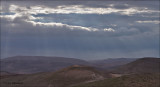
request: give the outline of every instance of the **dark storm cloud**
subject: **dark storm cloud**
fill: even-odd
[[[83,12],[83,14],[77,13],[73,13],[65,14],[62,10],[60,14],[55,13],[51,13],[47,14],[43,13],[31,14],[32,7],[35,6],[44,7],[44,9],[48,7],[54,9],[60,6],[64,6],[64,8],[70,5],[82,5],[82,8],[87,8],[87,7],[95,9],[100,8],[112,8],[115,10],[119,9],[122,10],[131,9],[129,8],[135,7],[140,10],[146,7],[150,10],[158,11],[157,4],[155,1],[146,2],[137,3],[139,2],[132,2],[126,1],[122,2],[110,1],[97,3],[96,1],[90,1],[86,2],[82,1],[74,2],[68,2],[56,1],[52,2],[44,1],[46,3],[38,2],[38,3],[33,1],[27,2],[13,1],[15,2],[5,3],[2,7],[2,12],[6,13],[11,11],[7,8],[11,5],[9,4],[19,6],[19,10],[14,11],[19,15],[11,14],[3,14],[7,17],[1,17],[1,43],[2,57],[12,56],[17,55],[32,55],[55,56],[61,56],[82,58],[93,59],[99,58],[116,57],[135,57],[154,56],[158,57],[159,47],[159,31],[159,26],[157,22],[158,20],[158,12],[152,12],[148,13],[144,12],[140,13],[135,13],[131,15],[126,14],[122,14],[118,12],[103,14],[99,14],[95,12],[88,14],[80,10],[79,12]],[[29,12],[21,10],[23,6],[26,10],[30,10]],[[97,29],[97,31],[92,31],[93,27]],[[113,29],[116,31],[109,31],[109,29]],[[32,15],[34,17],[31,20]],[[138,3],[138,5],[135,4]]]

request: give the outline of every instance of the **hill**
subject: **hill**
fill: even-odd
[[[4,87],[35,87],[70,87],[77,84],[91,82],[99,80],[103,80],[104,78],[102,74],[98,71],[96,70],[92,67],[84,66],[74,65],[60,70],[55,72],[36,73],[36,74],[21,75],[9,77],[7,78],[1,79],[1,86]]]
[[[71,58],[57,57],[52,57],[36,56],[14,56],[16,57],[12,57],[1,59],[1,70],[4,71],[10,72],[13,73],[25,74],[32,73],[42,72],[55,71],[65,67],[77,64],[80,65],[88,65],[89,63],[83,60]]]
[[[128,74],[135,73],[159,73],[160,71],[160,58],[143,58],[139,59],[130,63],[123,65],[119,67],[114,70],[113,71],[113,72],[118,73]]]
[[[98,60],[88,61],[91,63],[96,67],[106,70],[114,68],[118,66],[126,64],[134,61],[138,59],[139,58],[107,58],[109,59]]]
[[[0,76],[7,75],[13,75],[15,73],[12,73],[4,71],[0,71]]]
[[[158,58],[141,58],[127,64],[123,65],[120,66],[111,72],[104,73],[106,72],[104,71],[100,71],[99,69],[88,66],[82,65],[73,65],[56,71],[48,72],[43,72],[31,74],[9,75],[7,73],[7,77],[3,78],[0,79],[2,87],[159,87],[160,74],[159,69],[160,59]],[[3,73],[6,74],[6,72]]]
[[[160,87],[160,82],[159,84],[160,78],[160,73],[153,73],[151,74],[135,74],[127,75],[120,77],[116,78],[112,78],[99,81],[88,83],[75,86],[73,87]]]
[[[4,71],[0,71],[0,79],[5,78],[12,76],[18,75],[17,74]]]
[[[53,57],[37,56],[14,56],[16,57],[12,57],[1,59],[1,70],[4,71],[10,72],[12,73],[25,74],[41,72],[55,71],[63,68],[68,66],[75,65],[86,65],[93,66],[100,69],[104,69],[104,70],[116,67],[120,65],[126,64],[135,60],[137,59],[131,58],[122,58],[108,59],[102,60],[86,61],[82,60],[73,58],[57,57]]]

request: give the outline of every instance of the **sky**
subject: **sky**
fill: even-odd
[[[4,58],[14,56],[53,56],[68,57],[91,60],[94,59],[117,58],[128,58],[151,57],[159,57],[159,29],[160,21],[159,19],[160,15],[159,5],[160,7],[159,0],[149,1],[144,0],[140,1],[126,0],[118,1],[114,1],[110,0],[106,1],[104,0],[100,1],[94,0],[84,1],[80,1],[70,0],[64,1],[44,0],[46,1],[38,0],[29,1],[9,0],[2,0],[0,9],[1,27],[1,58]]]

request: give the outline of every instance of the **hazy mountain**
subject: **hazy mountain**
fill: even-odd
[[[46,72],[33,74],[23,75],[14,76],[6,78],[1,79],[1,86],[4,87],[69,87],[80,84],[81,83],[86,83],[95,81],[99,80],[103,80],[104,78],[103,74],[102,74],[98,71],[92,67],[84,66],[75,65],[73,66],[72,66],[59,70],[55,72]],[[17,82],[16,84],[11,84],[14,83]]]
[[[55,71],[62,68],[73,65],[77,64],[80,65],[88,65],[89,63],[83,60],[71,58],[57,57],[52,57],[36,56],[14,56],[16,57],[12,57],[1,59],[1,70],[4,71],[15,73],[23,73],[21,74],[28,73],[44,72],[51,71]]]
[[[104,70],[109,69],[116,67],[120,65],[123,65],[134,61],[138,59],[139,58],[107,58],[109,59],[98,60],[94,60],[89,62],[91,63],[96,67],[103,69],[106,69]]]
[[[123,65],[119,67],[115,70],[114,71],[114,72],[119,73],[159,73],[160,71],[160,58],[143,58],[139,59],[130,63]]]

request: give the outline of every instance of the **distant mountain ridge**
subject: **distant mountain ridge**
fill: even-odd
[[[103,70],[109,70],[111,71],[117,69],[116,72],[124,71],[126,70],[127,72],[127,68],[129,72],[129,69],[126,67],[128,67],[134,64],[131,64],[127,65],[127,64],[140,59],[141,58],[118,58],[99,60],[91,61],[87,61],[79,59],[73,58],[58,57],[54,57],[36,56],[14,56],[16,57],[11,57],[2,59],[0,60],[1,62],[1,71],[4,71],[12,73],[23,74],[27,74],[40,72],[44,72],[55,71],[69,66],[76,65],[83,65],[95,67],[95,68]],[[126,68],[122,68],[123,67],[124,67]],[[125,70],[121,70],[124,69],[125,69]],[[152,65],[151,63],[150,65]]]
[[[12,57],[1,59],[1,70],[4,71],[15,73],[25,74],[32,73],[42,72],[55,71],[65,67],[78,64],[79,65],[88,65],[89,63],[83,60],[71,58],[59,57],[52,57],[36,56],[14,56],[16,57]]]
[[[134,61],[140,58],[109,58],[108,59],[98,60],[94,60],[89,62],[95,65],[93,66],[106,70],[111,69],[115,67],[129,63]]]
[[[114,72],[119,73],[124,73],[128,74],[133,73],[160,73],[160,58],[156,58],[146,57],[148,58],[143,58],[139,59],[127,64],[120,66],[117,68],[116,68]]]

